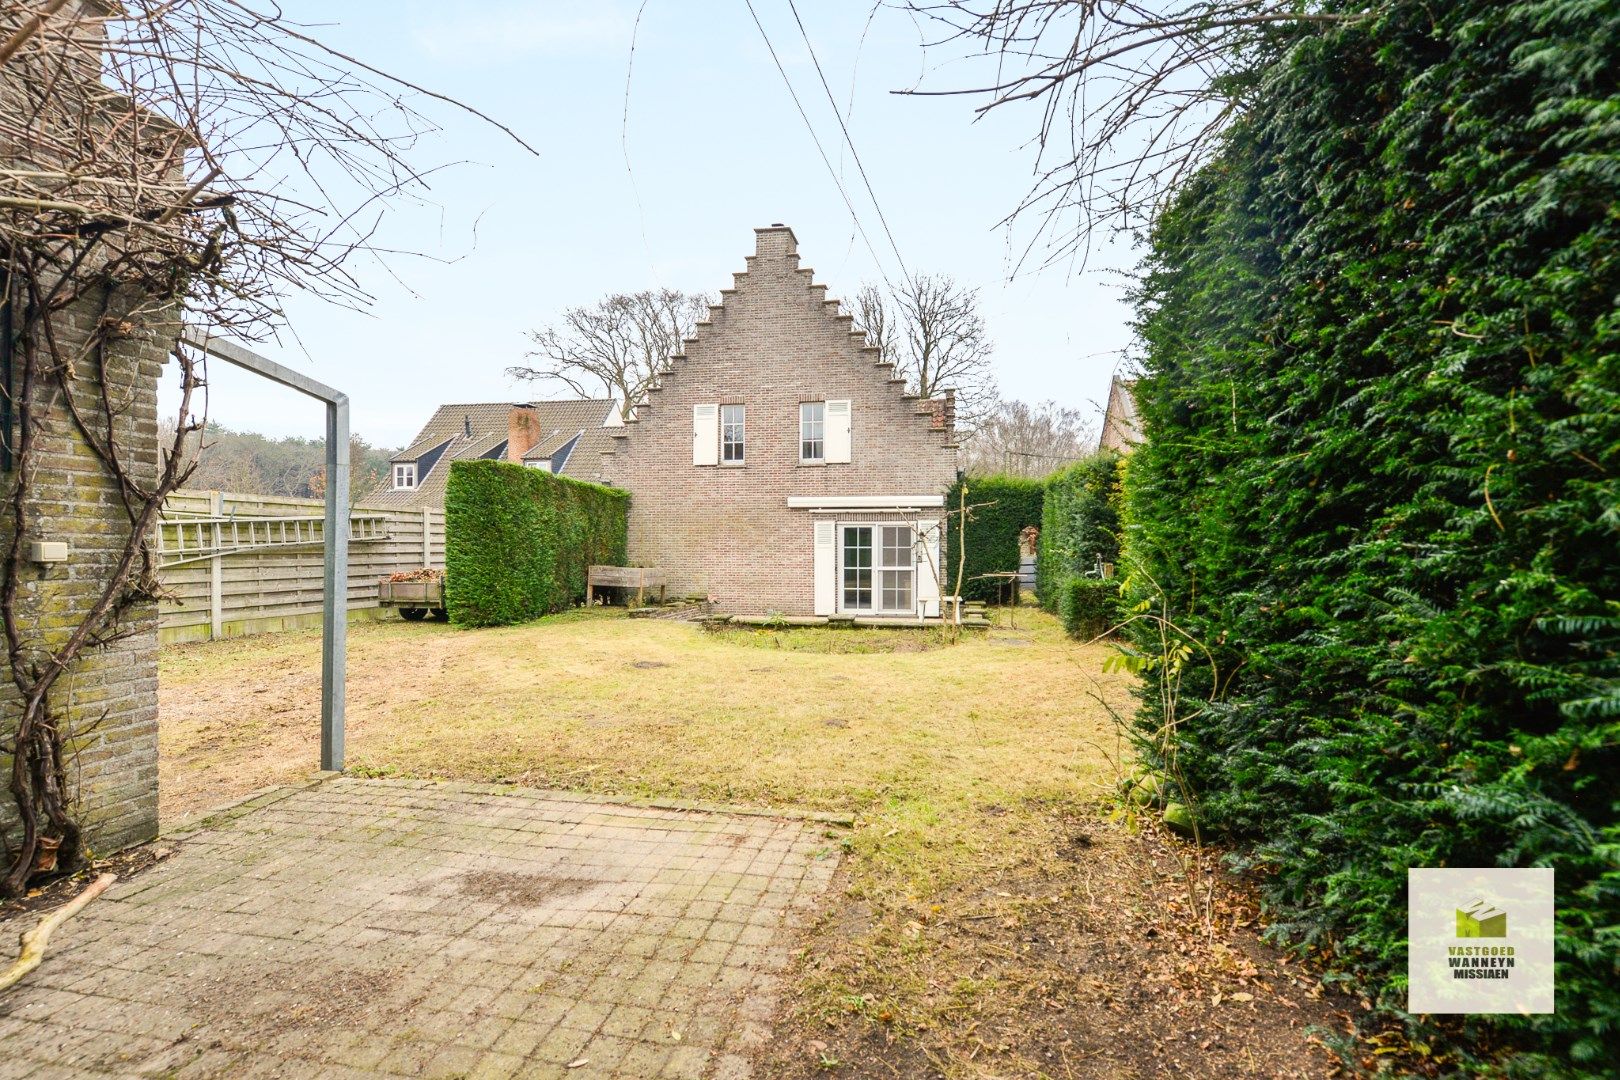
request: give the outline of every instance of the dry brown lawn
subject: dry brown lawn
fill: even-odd
[[[470,631],[429,623],[356,624],[349,639],[348,764],[358,774],[451,778],[628,795],[851,812],[856,826],[828,834],[846,853],[834,900],[798,955],[798,992],[760,1071],[767,1076],[1116,1077],[1325,1075],[1325,1058],[1310,1048],[1306,1025],[1334,1022],[1314,981],[1254,944],[1255,912],[1240,890],[1224,890],[1216,938],[1189,937],[1173,842],[1125,829],[1109,817],[1120,742],[1110,711],[1130,708],[1127,677],[1103,673],[1106,647],[1074,645],[1048,616],[1025,609],[993,630],[950,645],[932,631],[707,631],[693,625],[587,610],[515,628]],[[168,828],[247,791],[308,775],[318,760],[319,634],[294,633],[165,649],[161,675],[162,814]]]

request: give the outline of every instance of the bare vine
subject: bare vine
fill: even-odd
[[[922,96],[967,96],[981,99],[977,114],[1027,104],[1038,110],[1031,144],[1035,151],[1033,183],[1002,224],[1030,217],[1037,225],[1019,260],[1029,259],[1039,241],[1047,245],[1036,260],[1044,266],[1082,255],[1094,228],[1107,225],[1130,229],[1152,220],[1162,200],[1205,162],[1233,118],[1240,112],[1258,60],[1299,35],[1329,25],[1366,18],[1375,3],[1360,11],[1329,10],[1351,5],[1294,0],[1016,0],[984,4],[968,0],[895,0],[896,4],[940,31],[931,48],[975,54],[989,62],[989,74],[976,84],[949,89],[915,88],[898,92]]]
[[[422,192],[425,172],[409,158],[434,125],[424,110],[435,103],[489,118],[327,47],[273,5],[249,0],[12,0],[0,6],[0,260],[10,381],[3,389],[9,424],[0,425],[11,474],[0,479],[6,502],[0,608],[10,684],[4,733],[17,828],[8,836],[0,895],[18,895],[36,872],[75,866],[83,852],[67,749],[72,737],[98,721],[57,701],[77,661],[136,632],[160,589],[147,540],[167,498],[192,471],[207,391],[203,360],[178,342],[181,321],[249,340],[262,340],[278,327],[284,295],[296,288],[351,306],[367,302],[354,263],[392,255],[379,238],[383,212],[394,199]],[[50,503],[88,498],[116,503],[128,525],[74,564],[89,585],[63,610],[28,557],[28,544],[43,533]],[[179,416],[167,426],[157,425],[153,384],[165,353],[180,384]],[[95,476],[64,477],[66,462]]]

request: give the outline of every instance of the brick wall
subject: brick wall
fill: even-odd
[[[143,602],[130,609],[113,643],[89,651],[55,684],[52,713],[62,727],[74,810],[91,852],[104,853],[153,836],[157,833],[157,607]],[[43,377],[30,395],[37,452],[29,483],[24,540],[64,541],[71,551],[66,563],[24,564],[14,612],[27,657],[36,660],[62,644],[94,603],[132,528],[116,486],[75,427],[55,378]],[[148,295],[83,296],[52,316],[58,355],[69,357],[70,384],[91,428],[104,436],[109,422],[129,473],[150,485],[158,473],[156,385],[179,329],[173,309]],[[82,140],[104,138],[136,140],[144,147],[176,145],[177,130],[160,118],[141,113],[131,124],[126,103],[101,88],[95,49],[84,47],[83,37],[100,32],[109,7],[101,0],[76,0],[52,18],[80,17],[83,34],[52,78],[42,100],[26,95],[17,73],[40,42],[35,38],[0,71],[0,93],[9,116],[28,115],[28,124],[0,131],[0,161],[13,168],[52,169]],[[114,414],[110,422],[101,416],[103,395],[95,365],[81,348],[104,315],[121,328],[106,350],[107,392]],[[18,478],[16,467],[0,473],[0,550],[7,550],[19,524],[12,504]],[[16,722],[20,704],[12,681],[0,677],[0,735]],[[10,834],[16,817],[9,792],[0,797],[0,830]],[[21,397],[19,357],[16,385],[4,389]],[[9,775],[11,759],[0,754],[0,766]]]
[[[56,715],[63,721],[70,783],[76,787],[78,818],[92,851],[105,853],[157,835],[157,674],[158,618],[156,603],[138,603],[129,610],[116,643],[87,651],[52,693]],[[17,606],[18,626],[25,641],[48,648],[58,647],[79,623],[117,560],[131,528],[114,483],[76,430],[55,381],[41,381],[34,391],[36,466],[30,481],[25,540],[66,541],[70,552],[67,562],[25,565]],[[126,407],[115,419],[117,442],[133,475],[149,485],[157,478],[156,387],[178,324],[147,314],[133,336],[117,342],[108,351],[108,379],[113,399]],[[100,310],[87,301],[74,305],[55,320],[55,332],[62,347],[84,341]],[[0,515],[0,545],[9,545],[17,521],[11,507],[17,472],[0,473],[5,512]],[[73,384],[76,400],[97,403],[101,392],[89,361],[80,361]],[[8,678],[0,682],[0,696],[13,723],[17,710],[16,690]],[[10,827],[14,810],[8,795],[0,804],[0,820]],[[125,297],[113,310],[130,310],[134,300]]]
[[[630,491],[629,540],[630,562],[664,569],[674,594],[713,595],[720,610],[739,613],[809,614],[813,609],[813,519],[807,511],[787,509],[789,496],[875,496],[942,495],[954,478],[957,460],[951,432],[927,403],[906,394],[892,367],[884,364],[808,268],[801,268],[793,231],[776,225],[756,231],[756,251],[673,363],[670,372],[616,439],[616,452],[602,455],[605,479]],[[852,400],[851,462],[845,464],[799,464],[799,403],[843,399]],[[746,464],[692,465],[693,405],[714,403],[747,405]],[[847,514],[844,519],[897,516]]]

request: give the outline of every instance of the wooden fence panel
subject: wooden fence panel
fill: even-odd
[[[171,495],[164,506],[164,519],[172,525],[165,535],[159,577],[167,595],[160,605],[160,639],[164,642],[204,640],[320,625],[323,597],[323,551],[319,543],[265,545],[247,550],[232,548],[232,538],[248,535],[241,525],[249,519],[317,517],[325,510],[321,500],[227,493],[186,491]],[[444,566],[444,516],[442,510],[397,510],[356,505],[353,515],[381,520],[374,539],[352,539],[349,548],[348,606],[350,619],[378,616],[377,578],[396,572]],[[175,521],[218,522],[223,545],[215,555],[176,550]]]

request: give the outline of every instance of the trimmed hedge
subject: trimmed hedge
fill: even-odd
[[[1058,615],[1070,579],[1094,573],[1098,559],[1106,563],[1118,563],[1119,548],[1119,523],[1118,506],[1122,458],[1112,451],[1104,451],[1058,470],[1046,478],[1037,569],[1037,594],[1043,608]]]
[[[1120,592],[1118,579],[1103,580],[1095,578],[1071,577],[1065,581],[1060,591],[1057,615],[1069,635],[1081,640],[1089,640],[1098,637],[1120,622]]]
[[[968,487],[967,504],[971,508],[966,528],[966,558],[962,570],[962,594],[965,599],[995,602],[1005,595],[1005,588],[997,580],[983,580],[980,574],[1017,572],[1020,558],[1020,534],[1024,528],[1041,524],[1044,482],[1026,477],[998,476],[968,477],[953,484],[947,496],[948,525],[944,561],[944,594],[952,594],[957,580],[960,520],[955,514],[960,504],[963,483]]]
[[[452,622],[470,626],[508,625],[565,609],[585,599],[587,567],[591,564],[621,565],[625,560],[628,495],[616,489],[555,476],[547,471],[494,460],[453,461],[446,489],[446,604]]]
[[[1369,15],[1274,36],[1245,80],[1247,106],[1221,150],[1157,220],[1136,301],[1145,368],[1134,392],[1148,439],[1129,459],[1126,539],[1133,589],[1159,588],[1175,622],[1214,651],[1223,684],[1217,702],[1201,664],[1187,665],[1180,695],[1201,708],[1177,728],[1179,758],[1209,824],[1248,842],[1274,936],[1333,960],[1418,1041],[1436,1047],[1425,1075],[1620,1075],[1620,460],[1620,5],[1569,0],[1392,0],[1372,6],[1331,1],[1319,7]],[[1405,1012],[1408,867],[1554,867],[1558,1012],[1539,1016],[1468,1016],[1439,1027]],[[1157,635],[1142,632],[1133,641],[1151,656]],[[1142,723],[1158,724],[1158,702],[1146,701]]]

